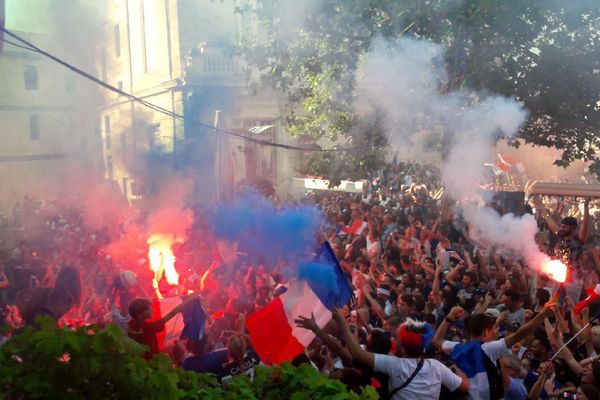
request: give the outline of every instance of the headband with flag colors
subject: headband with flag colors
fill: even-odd
[[[317,324],[321,329],[332,319],[331,309],[335,306],[344,306],[352,296],[352,291],[329,244],[325,242],[321,247],[315,258],[315,262],[301,263],[298,268],[298,279],[292,283],[288,290],[262,309],[250,314],[247,319],[246,324],[254,350],[266,364],[278,364],[292,359],[304,351],[316,336],[313,332],[296,326],[294,321],[301,316],[313,314]]]
[[[406,322],[401,325],[398,330],[398,337],[400,341],[400,345],[405,348],[417,349],[423,349],[428,346],[434,334],[433,328],[428,324],[424,322],[418,321],[408,318]]]

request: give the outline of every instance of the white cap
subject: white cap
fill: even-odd
[[[500,314],[500,311],[494,308],[488,308],[485,312],[484,314],[490,317],[495,319],[499,318]]]

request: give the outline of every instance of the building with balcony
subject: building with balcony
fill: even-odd
[[[235,54],[235,38],[245,22],[235,11],[235,7],[250,0],[227,1],[161,0],[106,0],[105,41],[99,49],[98,66],[101,79],[122,90],[160,107],[166,112],[149,108],[139,103],[113,93],[108,93],[99,109],[99,123],[106,177],[117,182],[129,200],[153,192],[153,186],[176,170],[193,178],[196,198],[202,201],[214,201],[224,189],[247,179],[269,179],[275,186],[284,187],[289,181],[301,155],[256,144],[218,131],[215,127],[275,142],[292,142],[281,127],[282,99],[277,93],[264,91],[257,94],[247,87],[247,69]],[[250,127],[269,126],[258,133],[252,133]]]

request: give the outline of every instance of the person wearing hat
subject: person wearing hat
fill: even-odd
[[[511,347],[525,338],[535,330],[551,313],[557,305],[549,301],[540,313],[514,333],[504,338],[497,340],[498,328],[495,317],[497,310],[488,309],[485,314],[473,314],[465,320],[465,326],[470,338],[469,342],[461,343],[444,340],[448,329],[465,311],[459,306],[453,307],[446,318],[439,326],[432,340],[433,344],[441,351],[449,355],[458,367],[465,372],[470,381],[469,398],[474,400],[497,399],[502,398],[503,392],[503,383],[497,367],[499,357],[510,355]]]
[[[376,354],[362,349],[356,338],[351,332],[344,318],[339,309],[333,308],[333,317],[343,331],[343,338],[353,359],[371,368],[376,372],[386,373],[389,377],[388,387],[390,391],[390,398],[394,400],[430,399],[437,400],[440,394],[442,385],[451,391],[459,390],[465,392],[469,390],[469,380],[456,374],[438,360],[423,358],[423,353],[433,333],[433,329],[425,323],[418,323],[409,319],[401,325],[397,332],[399,342],[394,356],[390,355]]]

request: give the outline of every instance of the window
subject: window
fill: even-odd
[[[121,53],[120,42],[120,28],[119,24],[116,24],[114,27],[115,43],[115,55],[117,58],[120,57]]]
[[[158,18],[160,14],[159,4],[158,0],[144,0],[140,2],[140,14],[141,26],[142,48],[144,72],[152,71],[158,67],[159,59],[159,34],[160,30],[159,25],[160,22]]]
[[[39,116],[37,115],[33,115],[29,117],[30,127],[30,140],[34,140],[39,141],[40,139],[40,135]]]
[[[146,34],[145,30],[146,24],[145,19],[144,4],[142,1],[140,4],[140,18],[141,22],[140,26],[141,32],[141,37],[142,41],[141,45],[143,57],[143,62],[144,72],[148,71],[147,59],[146,44]]]
[[[106,150],[110,150],[112,146],[111,139],[111,126],[110,115],[109,117],[108,115],[104,117],[104,126],[105,134]]]
[[[28,90],[38,90],[39,84],[37,67],[31,66],[25,66],[24,73],[25,89]]]

